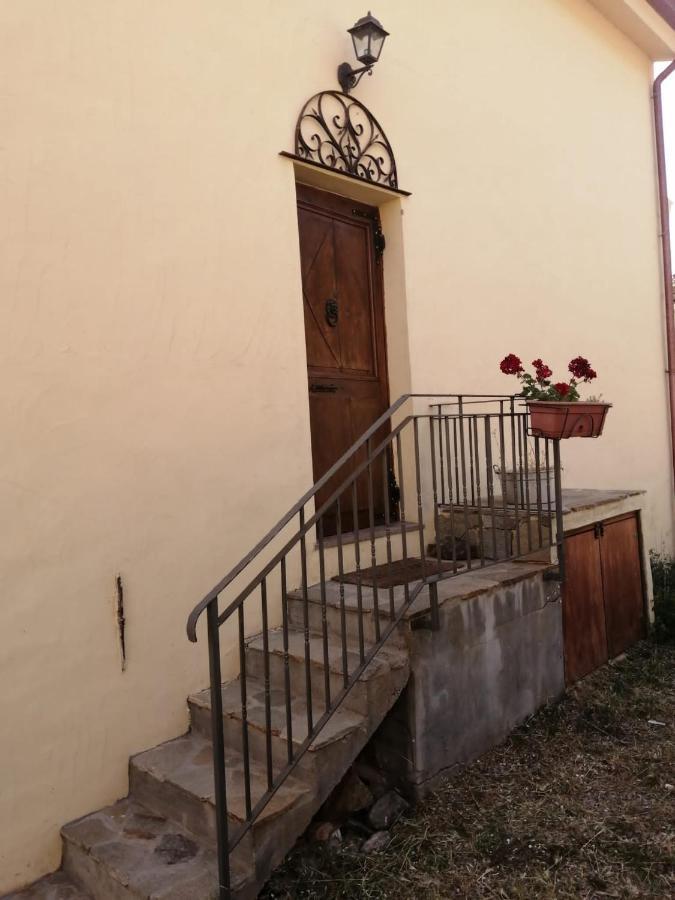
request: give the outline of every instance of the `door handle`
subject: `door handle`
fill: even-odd
[[[325,315],[327,324],[333,328],[337,326],[338,322],[339,309],[337,300],[333,298],[329,298],[325,304]]]
[[[310,392],[317,393],[336,393],[338,390],[338,386],[334,384],[312,384],[309,388]]]

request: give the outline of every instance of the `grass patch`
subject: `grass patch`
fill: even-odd
[[[655,640],[660,643],[675,643],[675,561],[670,557],[652,552],[650,556],[654,594],[654,618],[653,635]]]
[[[606,666],[570,690],[562,700],[527,720],[504,744],[492,750],[438,790],[393,829],[391,844],[382,852],[364,856],[359,851],[360,838],[347,832],[340,848],[328,849],[323,845],[299,845],[261,894],[265,900],[368,900],[466,898],[502,898],[510,900],[601,898],[662,898],[675,895],[675,669],[675,647],[643,641],[617,663]],[[666,727],[650,725],[648,719],[666,722]]]

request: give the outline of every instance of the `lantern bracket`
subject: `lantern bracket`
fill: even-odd
[[[343,93],[347,95],[357,86],[364,74],[372,75],[373,69],[372,65],[362,67],[354,70],[348,62],[344,62],[338,66],[337,73],[337,79]]]

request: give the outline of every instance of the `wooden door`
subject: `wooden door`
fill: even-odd
[[[565,581],[563,589],[563,626],[566,682],[572,683],[593,671],[608,660],[605,624],[605,617],[600,545],[595,528],[591,528],[565,538]]]
[[[609,659],[617,656],[643,637],[645,632],[645,620],[640,552],[637,517],[632,514],[627,517],[602,523],[601,556],[604,592],[604,606]]]
[[[384,315],[382,265],[376,250],[376,227],[379,223],[377,209],[299,184],[297,192],[303,299],[306,342],[313,465],[315,481],[367,430],[389,406]],[[386,473],[379,458],[371,473],[375,522],[383,521],[384,491],[388,489]],[[369,524],[369,478],[365,474],[358,479],[357,496],[359,528]],[[317,507],[323,503],[365,457],[364,450],[350,467],[343,468],[317,496]],[[341,498],[342,531],[351,531],[354,524],[351,491]],[[389,433],[386,427],[374,439],[373,448]],[[328,516],[325,525],[327,533],[335,530]]]

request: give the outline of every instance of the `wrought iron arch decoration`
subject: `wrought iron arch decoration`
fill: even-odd
[[[372,183],[398,189],[396,164],[392,148],[384,132],[376,119],[364,105],[351,96],[336,91],[323,91],[310,98],[304,106],[297,121],[295,137],[295,151],[297,156],[338,172],[342,172]]]

